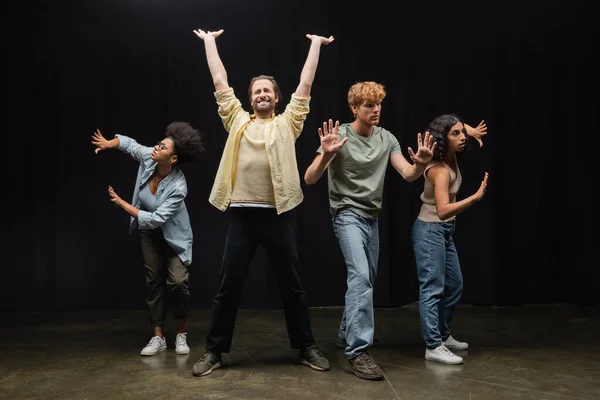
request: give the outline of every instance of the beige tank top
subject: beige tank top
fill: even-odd
[[[443,221],[438,216],[435,201],[434,192],[434,188],[426,177],[426,175],[429,169],[435,166],[441,166],[447,169],[450,175],[449,190],[449,199],[450,203],[455,203],[457,194],[462,182],[462,176],[456,160],[456,174],[449,165],[444,162],[438,161],[432,161],[426,168],[424,172],[424,189],[420,197],[422,201],[422,204],[418,218],[425,222],[443,222],[450,221],[456,218],[456,215]]]

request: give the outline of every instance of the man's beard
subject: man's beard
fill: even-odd
[[[269,99],[270,100],[264,100],[260,102],[255,102],[254,107],[253,107],[255,111],[258,111],[262,113],[269,111],[274,111],[275,107],[275,104],[273,100]]]

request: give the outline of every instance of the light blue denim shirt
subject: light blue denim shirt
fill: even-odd
[[[157,193],[157,211],[151,212],[140,210],[137,218],[131,217],[129,232],[135,229],[152,229],[161,228],[166,241],[178,255],[185,266],[190,265],[192,260],[192,251],[193,235],[188,212],[184,200],[187,194],[187,185],[184,173],[177,167],[158,184]],[[153,148],[140,145],[133,139],[123,135],[115,135],[120,141],[118,149],[128,154],[135,160],[140,163],[136,180],[132,202],[133,206],[140,209],[141,203],[139,196],[140,189],[146,184],[153,174],[157,163],[150,158]]]

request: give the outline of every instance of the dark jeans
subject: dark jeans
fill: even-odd
[[[237,312],[247,277],[249,268],[259,244],[265,247],[274,273],[276,277],[284,309],[286,324],[291,347],[297,349],[307,347],[315,343],[311,327],[307,298],[299,276],[299,263],[297,251],[294,215],[289,212],[278,215],[275,209],[265,208],[234,207],[229,209],[231,220],[227,234],[220,275],[220,287],[214,299],[210,324],[206,342],[206,350],[218,353],[226,353],[230,351]]]
[[[148,308],[149,319],[152,326],[164,326],[167,305],[167,301],[176,319],[186,319],[190,306],[189,277],[188,268],[182,262],[178,256],[165,240],[160,227],[152,230],[140,230],[141,249],[145,269],[147,296],[146,300]]]

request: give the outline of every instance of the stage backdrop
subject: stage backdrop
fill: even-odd
[[[355,81],[372,80],[384,84],[387,91],[380,124],[398,137],[404,156],[431,119],[443,113],[457,113],[474,126],[484,119],[490,129],[483,146],[459,157],[464,179],[459,198],[475,193],[486,170],[491,175],[485,199],[458,217],[455,237],[465,281],[463,304],[506,305],[558,302],[599,304],[600,274],[596,261],[598,211],[593,191],[598,182],[598,31],[596,3],[579,0],[547,2],[421,2],[243,1],[12,1],[3,5],[13,28],[5,33],[3,146],[4,164],[0,311],[83,310],[145,308],[144,274],[138,235],[128,233],[128,215],[110,202],[106,189],[110,183],[123,198],[131,199],[137,168],[136,162],[116,150],[95,155],[89,139],[96,128],[109,137],[122,132],[149,146],[162,138],[167,123],[186,120],[203,132],[207,151],[185,170],[190,192],[186,200],[194,232],[193,263],[190,268],[193,308],[210,308],[216,289],[229,216],[207,203],[226,137],[216,106],[202,41],[193,34],[192,29],[225,30],[216,41],[231,85],[248,110],[247,85],[256,74],[273,74],[282,88],[284,105],[295,90],[310,43],[304,34],[334,35],[335,41],[323,49],[312,91],[311,110],[295,148],[301,177],[315,155],[319,142],[316,128],[327,118],[352,121],[345,95]],[[385,183],[384,206],[380,218],[381,251],[375,293],[375,306],[400,306],[417,300],[418,286],[409,235],[418,211],[423,178],[408,184],[390,166]],[[344,302],[346,271],[329,217],[326,178],[313,186],[303,185],[305,200],[296,210],[302,276],[311,306],[340,306]],[[281,305],[265,252],[261,248],[252,266],[241,306],[245,308],[277,308]]]

